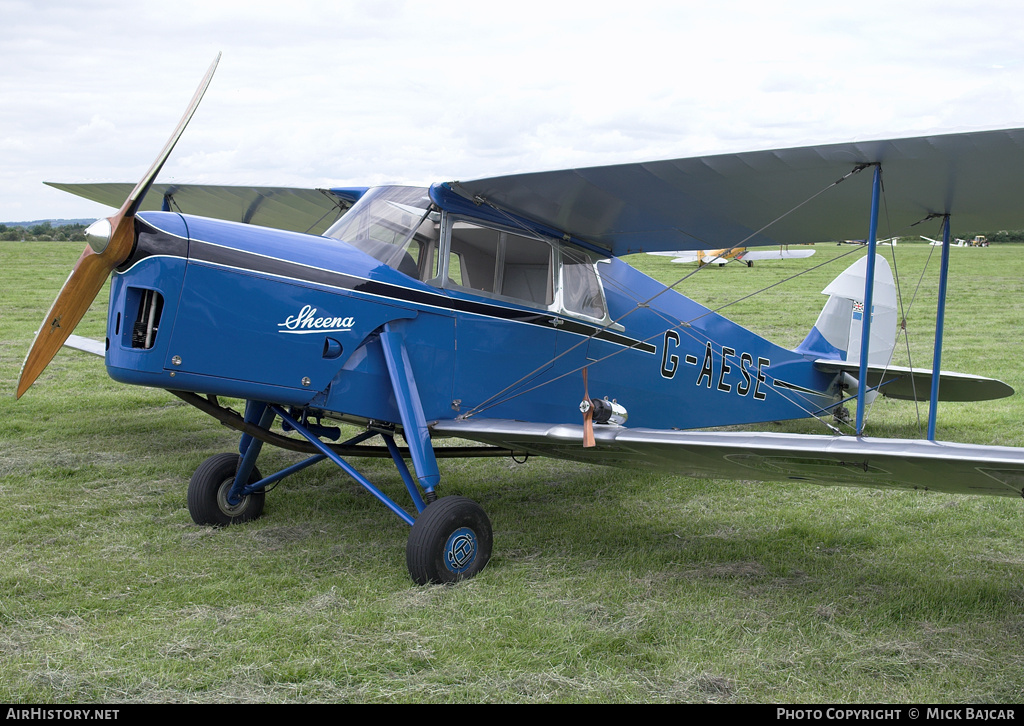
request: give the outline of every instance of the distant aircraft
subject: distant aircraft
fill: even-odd
[[[743,247],[725,249],[709,250],[651,252],[647,254],[658,256],[671,256],[674,263],[688,263],[697,262],[699,266],[715,264],[721,267],[733,260],[745,262],[748,267],[752,267],[754,261],[763,260],[775,260],[811,257],[815,250],[801,250],[791,251],[786,249],[753,251]]]
[[[957,238],[954,243],[949,244],[952,247],[988,247],[989,243],[986,237],[981,235],[976,236],[969,242],[963,239]],[[933,246],[941,246],[943,242],[922,235],[921,238],[927,241]]]
[[[922,235],[921,238],[929,242],[931,246],[942,246],[943,242],[940,240],[936,240],[932,238],[926,237]],[[957,238],[954,242],[949,243],[951,247],[961,247],[970,246],[962,239]]]

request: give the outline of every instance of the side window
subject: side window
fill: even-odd
[[[462,272],[462,264],[460,256],[454,253],[449,253],[448,268],[447,274],[450,281],[459,286],[468,286],[467,282],[464,282],[464,278]]]
[[[505,252],[502,267],[500,292],[503,296],[516,298],[547,307],[554,301],[552,267],[553,249],[547,242],[510,233],[505,233],[506,239]]]
[[[486,228],[467,222],[455,221],[451,228],[450,258],[458,258],[458,280],[451,275],[452,264],[449,264],[449,278],[458,285],[483,292],[495,293],[495,281],[498,271],[497,263],[499,259],[501,235],[499,231]]]
[[[484,227],[468,221],[456,220],[450,226],[450,242],[447,277],[448,283],[480,292],[518,300],[534,305],[548,307],[554,302],[553,247],[546,241],[524,236],[512,232]]]
[[[596,319],[603,319],[606,315],[602,288],[592,260],[585,254],[563,247],[562,252],[563,292],[563,306],[568,312]]]

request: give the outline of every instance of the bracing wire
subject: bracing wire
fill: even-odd
[[[698,269],[688,273],[670,285],[663,286],[657,293],[636,303],[633,307],[614,320],[598,328],[587,337],[552,358],[462,414],[459,418],[468,418],[543,386],[551,384],[588,366],[624,352],[631,348],[624,348],[576,369],[528,387],[522,388],[539,373],[558,360],[612,326],[617,325],[639,309],[651,309],[651,303],[666,292],[677,287],[702,269]],[[860,164],[834,182],[827,185],[727,249],[732,250],[740,248],[775,224],[803,207],[870,165]],[[699,319],[752,296],[758,294],[834,261],[830,261],[801,272],[758,291],[726,304],[714,310],[708,310],[693,320]],[[477,197],[476,201],[486,204],[518,227],[537,239],[544,239],[510,214],[485,199]],[[656,313],[672,325],[668,330],[689,327],[693,321],[676,321],[655,310]],[[666,330],[639,342],[646,343],[663,335]],[[836,258],[841,259],[851,252]]]

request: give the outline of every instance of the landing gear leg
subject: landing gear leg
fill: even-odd
[[[415,485],[390,436],[385,434],[384,438],[393,453],[395,464],[410,490],[419,513],[415,519],[389,498],[297,421],[281,408],[273,407],[277,414],[292,428],[322,451],[322,457],[330,459],[412,528],[407,545],[407,565],[411,577],[417,584],[440,583],[453,583],[474,576],[485,567],[491,556],[493,537],[490,521],[480,506],[468,498],[453,496],[423,500],[415,490]],[[407,441],[412,449],[414,441]]]
[[[380,335],[381,344],[397,402],[404,432],[416,473],[429,502],[414,522],[407,545],[407,565],[411,577],[417,584],[450,583],[469,578],[481,571],[490,559],[493,538],[490,521],[480,506],[468,498],[452,496],[435,499],[434,489],[440,477],[417,386],[402,335],[388,324]]]

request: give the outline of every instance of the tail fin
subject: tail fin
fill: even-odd
[[[863,314],[863,299],[867,260],[866,256],[853,264],[824,289],[822,293],[830,296],[811,331],[795,351],[813,359],[820,370],[842,375],[844,389],[850,396],[857,393]],[[910,400],[922,399],[932,387],[932,370],[890,366],[890,357],[895,345],[898,319],[896,293],[891,271],[885,259],[879,254],[876,259],[868,375],[865,401],[870,402],[879,392],[891,398]],[[978,401],[996,399],[1011,395],[1014,390],[1002,381],[970,375],[940,372],[940,401]]]
[[[829,284],[821,293],[830,296],[812,329],[803,342],[796,348],[796,352],[819,359],[836,360],[859,364],[864,306],[863,302],[868,258],[864,257],[855,262]],[[876,255],[874,288],[868,364],[884,366],[888,364],[895,345],[897,329],[897,304],[895,286],[890,268],[884,257]]]

